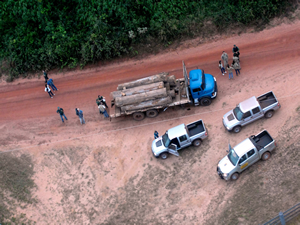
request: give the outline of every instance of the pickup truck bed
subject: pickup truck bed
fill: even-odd
[[[204,129],[205,131],[204,126],[202,121],[197,121],[197,122],[190,124],[187,125],[187,128],[189,136],[191,137],[204,131]]]
[[[257,99],[262,109],[263,109],[277,102],[277,101],[273,93],[274,92],[268,92],[270,93],[266,93],[266,94],[259,97]]]
[[[269,144],[273,141],[273,139],[269,134],[267,131],[263,131],[263,132],[257,135],[258,136],[253,136],[250,138],[257,149],[260,150]]]

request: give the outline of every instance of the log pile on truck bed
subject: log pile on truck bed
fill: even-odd
[[[131,112],[136,111],[150,109],[157,106],[168,106],[176,96],[176,79],[174,75],[168,76],[168,73],[162,73],[144,78],[130,82],[118,85],[117,91],[112,92],[110,96],[113,104],[120,109],[121,112]]]

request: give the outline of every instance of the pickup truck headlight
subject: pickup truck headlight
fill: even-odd
[[[223,177],[225,178],[230,174],[227,173],[223,173]]]

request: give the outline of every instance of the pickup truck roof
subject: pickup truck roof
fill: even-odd
[[[255,147],[249,138],[247,138],[236,146],[235,145],[234,149],[236,153],[239,157],[243,156],[243,155]]]
[[[172,139],[183,135],[186,134],[185,124],[181,124],[168,130],[168,135],[170,140],[172,140]]]
[[[250,110],[259,106],[259,102],[257,100],[255,96],[252,97],[240,103],[239,106],[242,112],[244,113],[249,111]]]

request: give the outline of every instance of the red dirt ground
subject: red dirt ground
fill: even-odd
[[[289,118],[293,117],[300,104],[300,62],[300,21],[290,24],[285,24],[259,32],[243,34],[197,45],[197,39],[188,43],[193,46],[187,49],[182,48],[139,60],[130,60],[87,69],[55,74],[50,71],[48,75],[59,89],[52,100],[44,90],[44,78],[20,79],[10,83],[1,82],[0,87],[0,106],[1,110],[0,125],[1,132],[0,143],[2,152],[28,153],[32,156],[35,164],[35,180],[37,187],[35,195],[38,200],[37,205],[17,210],[26,214],[28,218],[41,224],[94,224],[98,223],[151,224],[159,223],[176,224],[201,224],[210,216],[206,214],[220,191],[228,188],[227,184],[219,179],[215,171],[218,162],[226,153],[229,138],[233,146],[251,134],[255,134],[266,128],[276,139],[280,134],[281,128]],[[105,96],[108,103],[110,92],[115,91],[118,84],[161,72],[169,72],[178,78],[182,78],[182,59],[190,70],[197,67],[215,76],[217,80],[219,91],[217,99],[208,107],[191,107],[191,110],[169,109],[153,119],[147,118],[141,122],[133,121],[131,117],[115,118],[110,122],[98,113],[95,101],[98,94]],[[172,156],[165,161],[154,159],[150,149],[154,130],[158,130],[160,134],[170,127],[183,123],[188,123],[200,118],[203,119],[209,131],[209,139],[200,147],[204,149],[201,154],[194,149],[184,151],[179,158]],[[257,96],[272,89],[283,107],[269,120],[262,120],[250,125],[235,135],[225,132],[222,123],[222,116],[239,102],[253,96]],[[234,43],[241,49],[241,75],[231,80],[221,74],[217,67],[223,50],[227,52],[231,63],[232,57],[231,49]],[[86,121],[86,125],[81,126],[75,112],[74,107],[82,108]],[[64,109],[68,120],[63,125],[56,111],[58,106]],[[139,194],[146,186],[150,187],[154,183],[160,184],[141,196]],[[232,195],[234,188],[225,194]],[[178,171],[173,171],[174,166],[178,166]],[[173,215],[173,220],[164,215]],[[141,217],[137,216],[134,212],[139,212]],[[135,209],[135,205],[140,205],[139,209]],[[137,199],[133,198],[134,194],[138,195]],[[152,175],[149,171],[157,171]],[[162,183],[169,185],[162,187]]]

